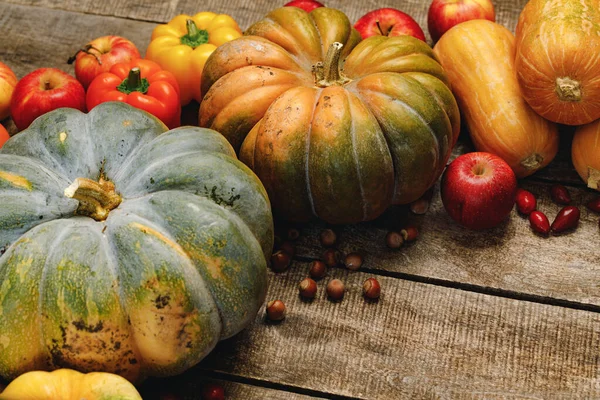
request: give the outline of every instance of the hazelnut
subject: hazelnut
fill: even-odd
[[[315,297],[317,290],[317,285],[315,281],[313,279],[309,278],[304,278],[299,284],[299,292],[300,296],[306,299],[312,299]]]
[[[379,282],[374,278],[369,278],[364,282],[363,287],[363,294],[366,298],[371,299],[378,299],[380,296],[380,291],[381,291]]]
[[[408,242],[414,241],[417,237],[418,235],[418,231],[416,227],[414,226],[408,226],[400,231],[400,233],[405,241]]]
[[[321,279],[326,275],[327,271],[327,267],[323,261],[319,260],[314,260],[316,261],[312,261],[310,265],[309,274],[312,278],[316,280]]]
[[[335,245],[337,240],[337,236],[335,232],[331,229],[325,229],[320,232],[320,240],[322,245],[326,247],[330,247]]]
[[[287,232],[287,239],[290,240],[294,241],[298,239],[300,235],[300,233],[298,229],[294,228],[290,228]]]
[[[404,239],[401,233],[395,231],[391,231],[389,232],[388,232],[385,239],[387,247],[391,249],[396,249],[401,248],[404,242]]]
[[[327,283],[326,290],[327,294],[331,300],[337,301],[342,299],[345,291],[345,287],[342,281],[338,279],[332,279]]]
[[[286,311],[286,307],[284,303],[280,300],[273,300],[268,303],[266,309],[267,316],[269,320],[275,321],[279,321],[285,318]]]
[[[345,258],[344,263],[347,269],[352,270],[354,271],[359,269],[361,266],[363,262],[363,258],[362,257],[359,253],[353,252],[348,254],[347,254]]]
[[[327,267],[334,267],[340,264],[341,258],[341,254],[338,250],[333,248],[328,248],[323,254],[323,261]]]
[[[282,272],[286,270],[289,266],[291,262],[291,257],[288,253],[281,250],[279,250],[271,255],[271,269],[276,272]]]

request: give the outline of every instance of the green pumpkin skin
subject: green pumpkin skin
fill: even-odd
[[[396,37],[374,36],[358,41],[349,19],[340,11],[325,6],[308,13],[293,7],[283,7],[272,11],[245,31],[245,36],[224,44],[212,53],[204,67],[202,81],[204,97],[199,112],[199,125],[220,131],[238,152],[240,160],[252,168],[265,186],[275,213],[280,218],[298,222],[319,219],[331,224],[352,224],[375,219],[393,204],[408,204],[422,196],[438,179],[448,161],[460,130],[459,110],[442,67],[430,47],[422,41],[406,34]]]
[[[183,372],[205,357],[221,339],[233,336],[253,320],[267,293],[266,268],[273,244],[273,224],[269,200],[262,185],[250,169],[237,160],[230,144],[216,131],[195,127],[183,127],[169,131],[159,120],[122,102],[103,103],[87,114],[71,109],[58,109],[37,119],[29,128],[10,139],[0,151],[0,244],[3,253],[0,258],[0,375],[9,380],[29,370],[71,368],[86,372],[107,370],[137,382],[147,376],[169,376]],[[77,178],[99,179],[101,173],[112,182],[123,200],[102,222],[76,213],[79,201],[65,196],[64,190]]]

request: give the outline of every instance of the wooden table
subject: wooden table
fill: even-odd
[[[268,299],[281,298],[288,306],[288,317],[280,324],[266,323],[262,308],[253,324],[237,336],[220,343],[214,352],[193,369],[175,378],[149,380],[141,389],[145,399],[166,398],[167,391],[188,399],[198,399],[201,386],[210,380],[222,383],[231,399],[299,399],[318,398],[411,399],[600,399],[600,278],[598,217],[583,207],[580,226],[572,233],[544,238],[533,234],[526,219],[514,212],[509,221],[486,233],[469,232],[451,221],[442,206],[436,184],[432,205],[426,215],[412,215],[403,207],[396,207],[374,222],[336,228],[340,252],[359,251],[365,258],[364,266],[358,273],[335,267],[328,275],[342,279],[349,288],[343,301],[336,304],[326,299],[322,282],[315,300],[307,303],[298,298],[297,284],[306,274],[311,260],[321,257],[323,249],[317,237],[324,224],[302,226],[293,263],[288,272],[269,275]],[[207,10],[230,14],[245,28],[281,3],[267,0],[209,0],[202,2],[186,0],[61,0],[12,0],[0,2],[0,60],[9,65],[20,78],[39,67],[56,67],[73,74],[73,67],[65,62],[78,48],[97,37],[113,33],[130,39],[144,52],[154,27],[178,14]],[[562,128],[562,151],[550,166],[519,183],[538,196],[540,209],[553,217],[559,209],[548,196],[550,184],[558,181],[569,187],[575,204],[582,205],[595,194],[588,190],[572,168],[569,153],[572,129]],[[370,9],[388,6],[399,8],[412,15],[426,31],[427,0],[384,1],[328,0],[327,5],[344,10],[353,22]],[[386,248],[384,238],[388,230],[409,222],[418,225],[421,234],[418,240],[396,251]],[[513,31],[525,1],[497,0],[497,20]],[[383,295],[377,303],[366,302],[360,294],[363,281],[373,275],[382,283]],[[464,131],[454,155],[473,150]],[[197,104],[188,107],[187,115],[193,117]],[[14,131],[14,124],[9,120],[2,122]]]

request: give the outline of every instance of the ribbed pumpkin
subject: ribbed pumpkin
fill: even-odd
[[[215,131],[196,127],[183,127],[169,131],[159,120],[145,112],[119,102],[103,103],[86,114],[65,107],[39,117],[28,129],[11,138],[0,151],[0,239],[3,254],[0,258],[0,375],[9,379],[27,371],[63,368],[117,373],[133,381],[145,376],[166,376],[179,373],[199,362],[220,340],[236,334],[254,318],[266,295],[266,265],[273,246],[273,225],[268,198],[256,175],[238,160],[228,142]]]
[[[530,0],[522,10],[516,29],[516,39],[517,49],[515,59],[515,67],[524,98],[537,113],[549,120],[563,124],[574,125],[586,124],[600,117],[600,3],[596,0],[581,0],[577,1],[565,0]]]
[[[143,400],[139,393],[132,384],[122,377],[114,374],[99,372],[93,372],[85,374],[69,369],[60,369],[52,372],[38,371],[27,372],[12,381],[0,395],[0,400],[119,400]]]
[[[343,13],[335,9],[322,7],[308,13],[296,7],[284,7],[275,10],[246,30],[245,36],[220,46],[207,61],[202,76],[203,99],[199,114],[200,125],[220,131],[240,152],[240,159],[252,168],[264,184],[276,213],[289,220],[306,221],[316,217],[331,223],[352,223],[374,219],[392,204],[405,204],[417,199],[437,180],[447,161],[460,129],[459,111],[444,74],[431,49],[426,43],[409,36],[391,37],[375,36],[360,42],[360,36]]]
[[[592,189],[600,190],[600,120],[597,120],[592,123],[577,127],[573,139],[571,149],[573,165],[584,182]]]

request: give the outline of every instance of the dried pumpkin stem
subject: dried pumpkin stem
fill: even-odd
[[[321,87],[325,87],[335,85],[342,85],[349,81],[347,78],[343,77],[340,70],[340,60],[343,44],[339,42],[333,42],[328,49],[325,60],[323,64],[323,79],[317,80],[316,84]]]
[[[543,158],[540,154],[536,153],[533,153],[526,158],[524,159],[520,162],[521,166],[525,168],[527,170],[535,170],[539,169],[542,164],[543,160]]]
[[[568,77],[558,77],[555,82],[556,84],[555,89],[559,99],[562,101],[577,102],[581,100],[581,91],[580,82],[572,79]]]
[[[589,188],[597,190],[600,190],[600,171],[591,167],[588,167],[588,177],[587,184]]]
[[[98,221],[106,220],[110,211],[118,206],[122,200],[121,196],[116,193],[114,183],[100,178],[99,182],[86,178],[77,178],[71,185],[64,190],[65,197],[73,198],[79,201],[79,206],[77,210],[77,214],[88,216]]]

